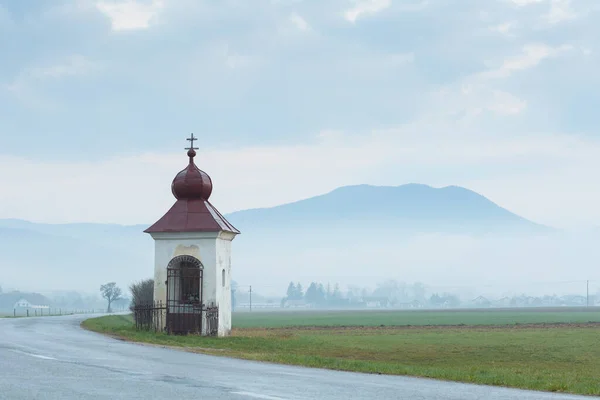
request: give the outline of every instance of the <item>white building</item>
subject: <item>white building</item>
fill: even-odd
[[[193,145],[188,149],[189,165],[177,174],[172,183],[171,190],[177,201],[165,215],[144,232],[151,234],[155,242],[154,301],[167,305],[164,327],[168,332],[179,333],[199,333],[207,335],[227,336],[231,330],[231,243],[239,231],[229,223],[209,201],[213,186],[210,177],[195,165],[194,160],[196,153],[193,146],[194,136],[189,139]]]
[[[34,304],[30,303],[27,299],[22,298],[15,303],[13,308],[16,309],[24,308],[27,309],[49,309],[49,305],[42,305]]]

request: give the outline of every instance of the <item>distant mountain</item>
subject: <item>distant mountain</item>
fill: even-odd
[[[348,263],[337,258],[336,254],[354,254],[352,262],[361,262],[423,234],[468,235],[477,237],[482,235],[549,232],[550,228],[537,224],[512,213],[473,191],[453,186],[437,189],[425,185],[411,184],[395,187],[381,187],[365,185],[343,187],[323,195],[271,208],[244,210],[226,216],[243,233],[233,242],[237,281],[245,282],[253,280],[285,282],[302,271],[316,270],[340,275],[338,263]],[[153,240],[142,231],[151,224],[128,226],[109,224],[41,224],[11,219],[0,220],[0,286],[16,287],[23,290],[72,289],[97,291],[101,283],[116,280],[125,288],[131,281],[153,276]],[[157,219],[167,210],[156,210]]]
[[[227,216],[239,229],[263,230],[282,229],[286,230],[307,228],[314,230],[334,228],[376,228],[413,234],[420,232],[470,232],[477,233],[510,230],[544,231],[550,229],[519,216],[501,207],[484,197],[470,190],[461,187],[453,186],[438,188],[420,184],[409,184],[395,187],[362,185],[342,187],[326,194],[299,201],[270,208],[254,209],[232,213]]]

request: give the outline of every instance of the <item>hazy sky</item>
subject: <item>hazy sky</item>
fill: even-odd
[[[148,224],[162,215],[173,201],[169,187],[176,172],[186,166],[185,139],[191,131],[201,138],[198,164],[215,180],[214,203],[223,212],[282,203],[325,192],[342,185],[364,183],[394,185],[415,182],[439,186],[457,184],[478,191],[508,209],[533,220],[558,226],[600,225],[600,138],[597,131],[600,124],[600,48],[599,0],[275,0],[33,1],[0,0],[0,216],[50,222],[87,221]]]

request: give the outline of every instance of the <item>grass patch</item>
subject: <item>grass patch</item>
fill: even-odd
[[[229,338],[211,338],[196,336],[175,336],[134,331],[131,316],[118,315],[90,319],[81,323],[84,328],[130,340],[177,347],[196,352],[287,364],[360,372],[416,376],[481,384],[504,386],[527,389],[593,395],[600,395],[600,326],[569,325],[545,327],[525,325],[487,327],[483,326],[441,327],[388,327],[268,328],[235,328]],[[270,312],[269,318],[275,318]]]
[[[478,310],[424,311],[399,311],[395,310],[385,311],[328,311],[264,312],[242,312],[233,314],[233,326],[239,328],[270,328],[312,326],[394,326],[461,325],[498,325],[544,323],[577,323],[600,322],[600,308],[564,309],[550,308],[546,309]]]

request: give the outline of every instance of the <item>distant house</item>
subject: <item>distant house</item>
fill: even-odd
[[[568,306],[581,306],[586,305],[587,300],[585,296],[575,295],[566,295],[568,296],[564,296],[561,298],[564,304]]]
[[[510,307],[511,303],[511,299],[508,297],[503,297],[503,298],[493,301],[491,305],[494,307],[502,308],[509,307]]]
[[[542,298],[542,305],[545,306],[559,306],[563,305],[563,302],[558,296],[554,295],[547,295]]]
[[[414,300],[410,302],[406,302],[398,303],[397,302],[396,307],[404,309],[412,309],[423,308],[424,306],[422,303],[417,300]]]
[[[248,302],[242,302],[236,304],[235,308],[237,311],[248,310],[251,308],[254,309],[266,309],[279,308],[283,305],[277,303],[263,302],[252,302],[252,305]]]
[[[386,308],[390,306],[390,302],[388,298],[384,297],[377,297],[371,296],[369,297],[364,297],[363,299],[364,303],[367,308]]]
[[[16,291],[14,292],[0,294],[0,309],[4,310],[23,309],[49,309],[51,304],[50,300],[41,294],[21,292]]]
[[[534,301],[535,298],[530,296],[522,295],[517,297],[513,297],[510,302],[511,307],[529,307],[533,305]]]
[[[31,309],[48,309],[50,305],[46,304],[33,304],[24,298],[21,299],[15,303],[13,307],[16,309],[22,308]]]
[[[304,299],[296,300],[290,300],[286,299],[282,302],[282,306],[285,308],[308,308],[311,306]]]
[[[21,299],[15,303],[13,307],[16,308],[31,308],[32,305],[25,299]]]
[[[491,301],[486,298],[482,296],[478,296],[478,297],[472,300],[471,299],[471,304],[476,307],[490,307],[491,303],[492,305]]]

